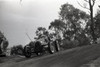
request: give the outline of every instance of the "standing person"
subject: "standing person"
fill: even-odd
[[[4,54],[6,52],[8,45],[9,44],[7,40],[4,36],[3,33],[0,32],[0,54]]]
[[[2,54],[1,44],[3,43],[3,37],[4,37],[2,33],[1,32],[0,30],[0,54]]]

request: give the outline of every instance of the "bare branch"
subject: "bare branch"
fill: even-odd
[[[82,7],[86,9],[91,10],[88,8],[83,6],[77,1],[78,4]]]

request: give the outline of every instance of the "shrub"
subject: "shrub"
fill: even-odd
[[[87,37],[85,38],[80,37],[78,40],[79,42],[79,46],[89,45],[90,43],[90,41]]]
[[[78,40],[73,40],[71,41],[67,39],[65,39],[61,42],[63,43],[61,47],[65,49],[73,48],[78,46],[79,44]]]
[[[23,46],[21,45],[16,45],[18,46],[13,46],[11,49],[11,55],[23,55]]]

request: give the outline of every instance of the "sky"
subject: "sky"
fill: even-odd
[[[40,26],[44,27],[48,28],[48,27],[53,20],[58,18],[59,16],[59,14],[58,14],[60,10],[59,8],[62,7],[60,6],[68,2],[70,4],[71,4],[77,8],[78,8],[87,12],[88,14],[88,10],[83,8],[80,6],[79,5],[77,2],[77,0],[22,0],[20,3],[20,0],[0,0],[0,31],[4,33],[5,37],[7,38],[9,42],[9,46],[12,47],[10,46],[22,44],[23,46],[29,43],[30,41],[28,37],[26,36],[26,32],[29,35],[32,40],[34,40],[34,38],[36,35],[35,36],[35,32],[37,28],[38,27],[42,27]],[[95,5],[94,13],[95,11],[96,13],[96,8],[97,10],[96,6],[98,5]],[[78,0],[80,3],[84,3],[82,1]]]

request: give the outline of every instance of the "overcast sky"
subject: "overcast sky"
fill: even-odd
[[[40,26],[48,28],[49,25],[52,20],[53,22],[53,20],[58,18],[59,14],[58,14],[60,10],[59,8],[60,8],[62,4],[67,3],[67,2],[74,5],[76,7],[82,10],[86,10],[85,11],[87,10],[82,8],[77,4],[77,1],[75,0],[22,0],[21,4],[20,1],[21,0],[0,0],[0,29],[3,33],[4,31],[4,34],[8,40],[9,42],[9,46],[17,45],[20,44],[25,45],[30,42],[30,41],[26,35],[25,33],[27,32],[32,40],[34,40],[35,34],[35,32],[38,26],[39,28]],[[78,0],[81,4],[83,2],[79,0]]]

